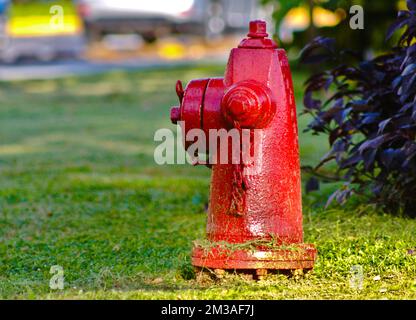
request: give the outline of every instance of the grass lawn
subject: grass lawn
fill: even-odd
[[[206,168],[188,166],[156,166],[153,160],[153,132],[160,127],[174,128],[169,121],[169,107],[177,103],[174,88],[176,79],[188,80],[197,77],[222,75],[224,66],[198,67],[191,67],[130,73],[115,72],[98,76],[57,80],[0,83],[0,298],[59,299],[64,298],[99,299],[206,299],[382,299],[416,298],[416,257],[408,250],[416,247],[416,220],[374,213],[372,206],[351,203],[345,208],[333,207],[327,210],[322,209],[328,194],[335,186],[326,186],[322,191],[304,196],[304,225],[305,241],[315,243],[320,251],[314,271],[301,278],[275,275],[258,282],[244,280],[235,274],[219,282],[200,283],[195,280],[190,267],[189,255],[193,240],[204,237],[210,171]],[[326,140],[301,133],[300,139],[302,164],[314,164],[326,148]],[[49,289],[50,269],[55,264],[64,268],[65,287],[63,291]],[[350,287],[351,267],[361,265],[364,272],[363,288],[359,290]],[[294,73],[297,98],[301,95],[302,74]],[[300,130],[306,126],[307,118],[300,117]]]

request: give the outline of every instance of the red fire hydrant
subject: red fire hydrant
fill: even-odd
[[[312,269],[316,256],[316,250],[313,244],[303,244],[300,168],[296,111],[291,75],[285,50],[278,48],[276,43],[267,37],[265,21],[250,21],[248,37],[242,41],[237,48],[232,49],[224,78],[199,79],[190,81],[184,91],[179,80],[176,89],[180,102],[180,107],[171,108],[171,119],[173,123],[184,121],[183,136],[193,129],[202,129],[208,136],[210,129],[239,129],[260,130],[259,141],[262,147],[260,155],[255,155],[257,169],[254,175],[244,164],[224,163],[213,164],[207,224],[207,244],[195,244],[192,255],[192,264],[197,267],[217,269],[255,270],[258,276],[266,274],[268,270],[283,270]],[[189,148],[189,143],[185,143],[185,148]]]

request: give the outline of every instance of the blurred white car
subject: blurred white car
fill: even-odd
[[[99,40],[103,35],[112,34],[138,33],[148,42],[152,42],[159,36],[175,32],[201,34],[207,36],[217,35],[228,30],[247,28],[248,21],[256,15],[257,0],[129,0],[78,0],[78,11],[84,22],[86,31],[90,39]]]

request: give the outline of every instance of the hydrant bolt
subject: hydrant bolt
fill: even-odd
[[[266,31],[266,22],[261,20],[254,20],[256,21],[251,21],[249,24],[249,32],[247,35],[248,37],[255,38],[263,38],[268,36],[268,34]]]

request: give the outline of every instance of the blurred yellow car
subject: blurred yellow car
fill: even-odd
[[[49,1],[45,0],[17,1],[18,0],[8,1],[0,0],[3,1],[2,19],[4,37],[0,51],[0,59],[6,62],[13,62],[24,56],[31,56],[43,61],[52,59],[61,55],[79,56],[82,52],[85,46],[83,24],[78,15],[75,4],[71,0]]]

